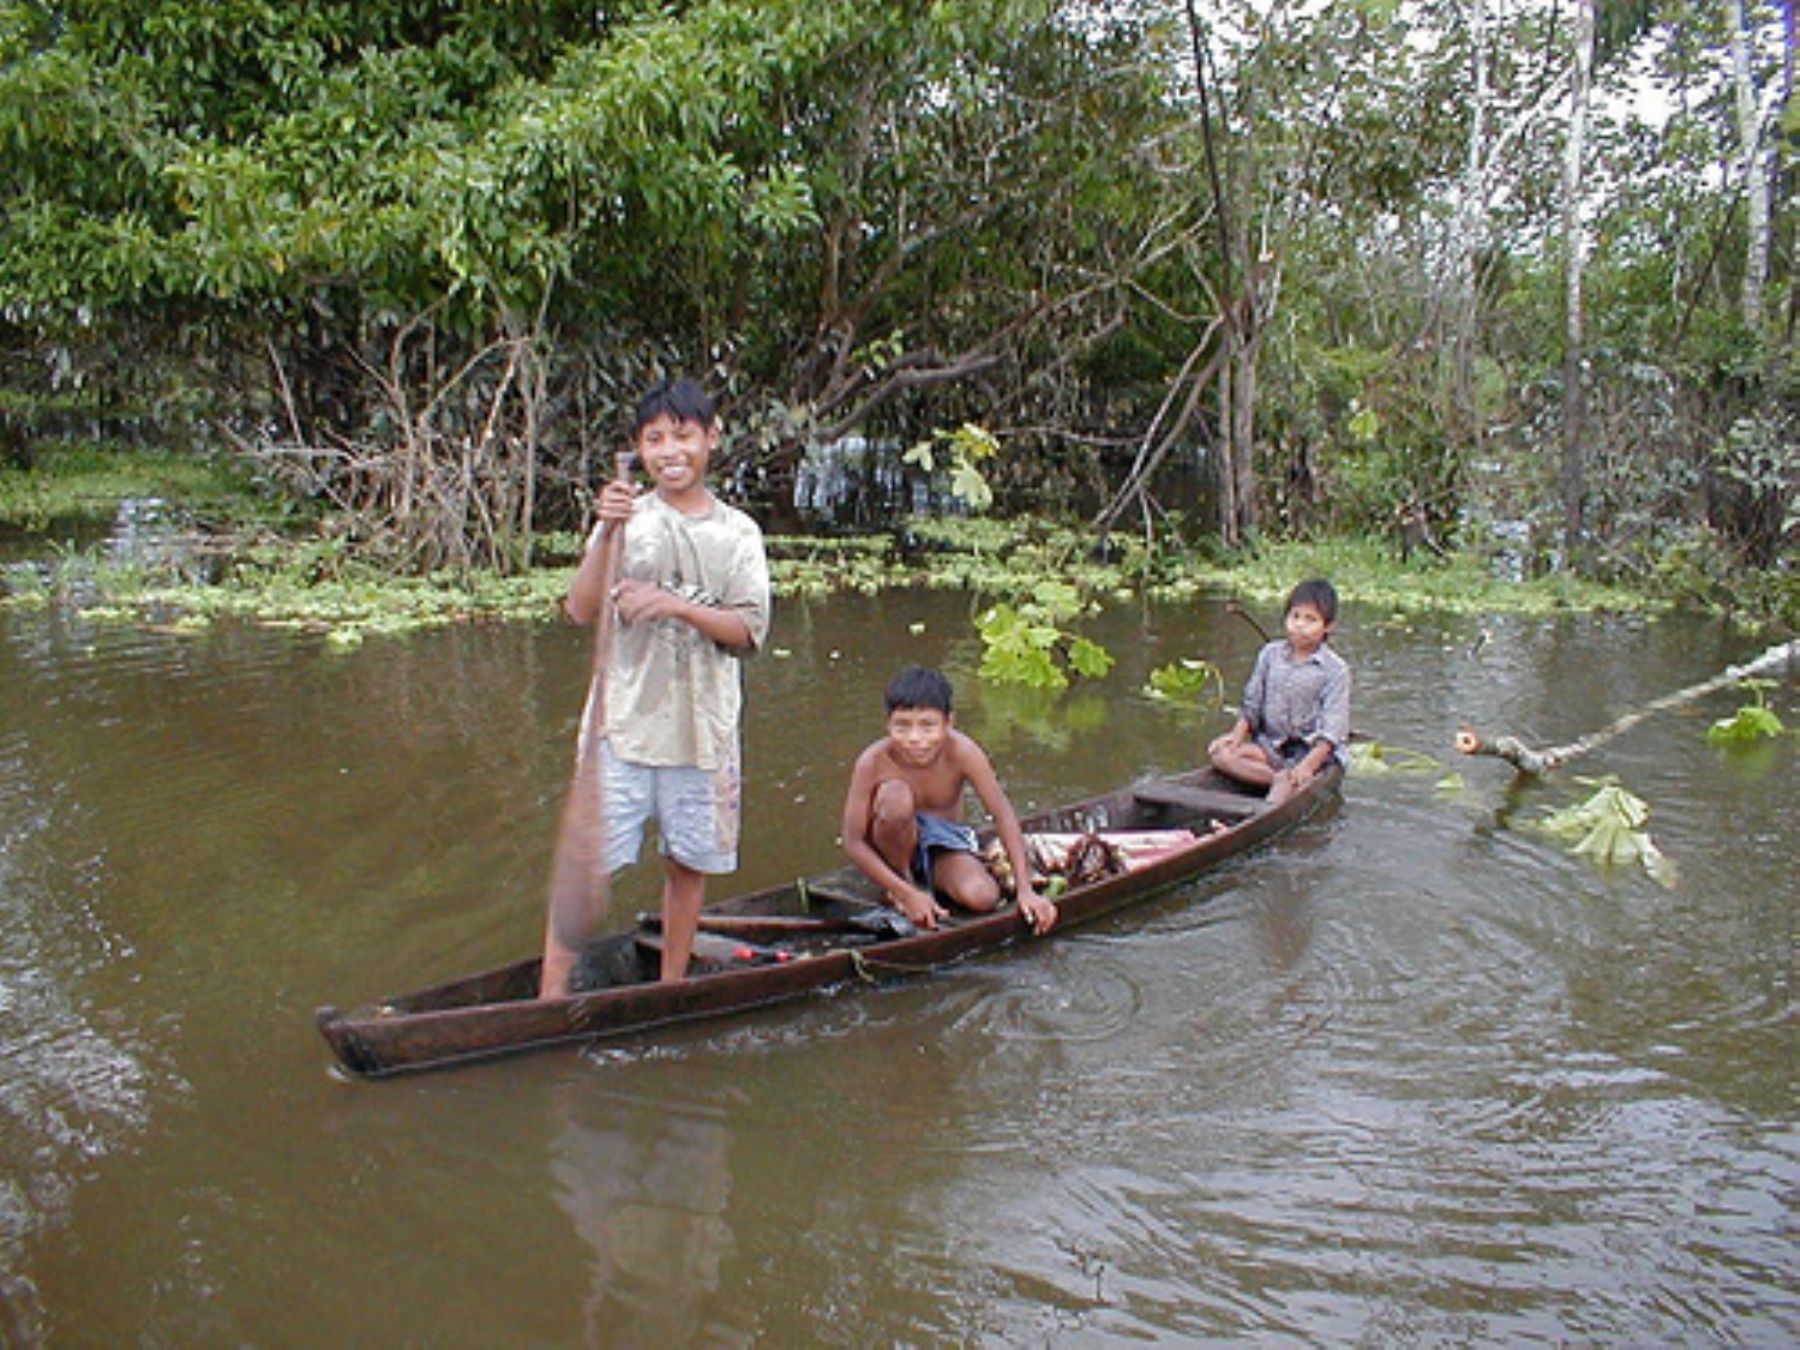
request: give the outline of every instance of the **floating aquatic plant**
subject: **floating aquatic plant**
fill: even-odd
[[[1777,737],[1785,733],[1786,729],[1780,718],[1767,704],[1765,690],[1774,687],[1774,682],[1762,679],[1745,679],[1738,686],[1751,696],[1752,702],[1740,707],[1732,717],[1715,720],[1706,733],[1709,744],[1722,748],[1747,746],[1765,738]]]
[[[1047,582],[1034,587],[1028,597],[989,606],[974,622],[984,648],[980,671],[983,679],[1049,690],[1066,689],[1072,673],[1087,679],[1103,679],[1115,661],[1102,645],[1069,631],[1063,626],[1089,609],[1076,588],[1063,583]]]
[[[1353,774],[1372,777],[1394,774],[1424,774],[1441,772],[1442,764],[1430,755],[1403,747],[1389,746],[1377,740],[1357,738],[1349,746],[1349,769]],[[1440,776],[1434,788],[1441,794],[1454,795],[1462,791],[1464,785],[1462,775],[1452,772]]]
[[[1541,821],[1539,826],[1556,837],[1571,841],[1570,853],[1587,857],[1606,868],[1639,862],[1652,877],[1666,886],[1673,886],[1677,877],[1673,863],[1658,849],[1646,828],[1650,810],[1644,800],[1610,779],[1584,781],[1598,783],[1595,792],[1584,801],[1556,811]]]
[[[1151,697],[1185,705],[1197,705],[1203,702],[1209,688],[1214,691],[1213,705],[1222,705],[1225,695],[1224,675],[1211,662],[1197,658],[1184,658],[1162,666],[1150,671],[1145,691]]]
[[[1350,766],[1354,772],[1375,775],[1394,773],[1424,773],[1441,769],[1440,763],[1429,755],[1402,747],[1389,746],[1377,740],[1356,738],[1350,745]]]

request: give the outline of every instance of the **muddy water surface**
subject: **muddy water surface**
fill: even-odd
[[[1572,778],[1514,797],[1495,761],[1449,764],[1449,738],[1464,720],[1554,744],[1754,653],[1756,645],[1701,624],[1610,619],[1409,621],[1351,606],[1339,642],[1357,672],[1356,722],[1366,736],[1439,759],[1436,772],[1353,776],[1341,808],[1270,851],[1095,927],[911,984],[840,994],[655,1040],[559,1051],[376,1085],[336,1077],[310,1021],[315,1004],[353,1002],[516,958],[533,949],[587,659],[584,634],[554,625],[468,628],[334,651],[316,637],[239,628],[194,637],[86,622],[65,612],[0,611],[0,1342],[23,1345],[1180,1343],[1253,1337],[1303,1343],[1779,1343],[1800,1337],[1793,1200],[1800,1177],[1792,994],[1799,798],[1793,738],[1747,755],[1712,751],[1701,732],[1736,696],[1652,719],[1581,764],[1641,794],[1678,882],[1598,872],[1527,826],[1581,791]],[[1120,659],[1105,683],[1050,701],[980,687],[965,596],[925,593],[781,608],[771,650],[749,666],[747,886],[830,864],[846,765],[880,725],[880,684],[904,660],[944,663],[960,679],[962,722],[988,745],[1022,807],[1181,765],[1223,718],[1152,703],[1138,692],[1155,664],[1204,655],[1241,685],[1258,639],[1218,604],[1113,611],[1091,629]],[[653,879],[632,875],[614,897],[620,920],[653,900]],[[1800,715],[1791,680],[1772,699],[1791,727]]]

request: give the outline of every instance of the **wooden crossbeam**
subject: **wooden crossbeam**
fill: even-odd
[[[1135,786],[1132,790],[1134,798],[1143,804],[1178,807],[1216,818],[1243,819],[1255,814],[1266,806],[1266,800],[1227,791],[1197,787],[1166,780],[1159,780]]]

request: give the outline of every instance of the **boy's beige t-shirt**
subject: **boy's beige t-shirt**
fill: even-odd
[[[667,619],[614,626],[606,689],[606,735],[613,753],[626,761],[659,766],[692,766],[711,771],[736,762],[742,691],[740,654],[717,644],[684,621]],[[700,603],[742,614],[756,651],[764,644],[770,620],[770,581],[760,528],[747,514],[713,498],[706,513],[690,517],[666,504],[655,492],[640,497],[626,530],[620,576],[650,581]]]

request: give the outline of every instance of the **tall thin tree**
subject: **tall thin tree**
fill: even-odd
[[[1582,550],[1586,470],[1585,329],[1583,286],[1586,261],[1586,238],[1582,207],[1588,106],[1591,87],[1595,31],[1594,0],[1575,0],[1569,117],[1562,184],[1561,220],[1565,254],[1564,286],[1565,332],[1562,449],[1560,484],[1563,508],[1565,566],[1577,566]]]
[[[1769,149],[1771,125],[1791,92],[1793,54],[1790,44],[1784,67],[1787,76],[1781,99],[1772,103],[1760,96],[1754,66],[1754,0],[1727,0],[1739,154],[1738,168],[1743,187],[1746,227],[1746,252],[1741,294],[1741,314],[1746,327],[1756,334],[1762,331],[1774,231],[1772,203],[1776,161]],[[1787,14],[1791,44],[1792,5]]]

